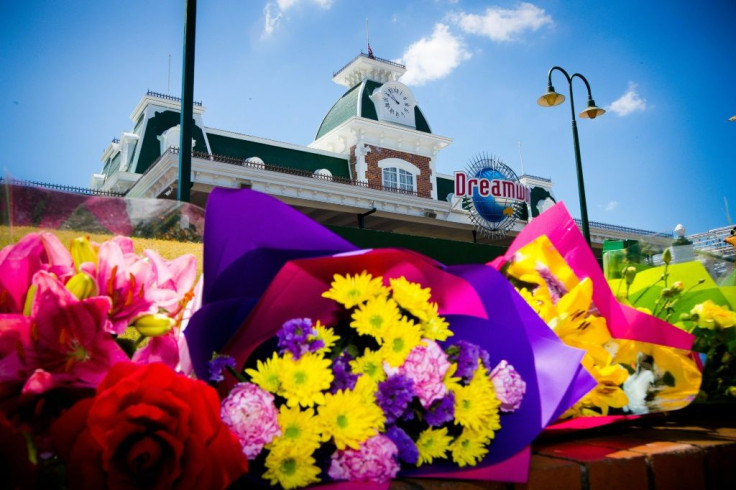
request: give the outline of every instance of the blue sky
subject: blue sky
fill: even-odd
[[[345,90],[331,81],[332,74],[366,48],[367,33],[376,56],[402,62],[408,70],[402,81],[410,86],[434,133],[453,138],[453,143],[438,155],[438,169],[447,174],[463,169],[480,152],[495,156],[517,170],[553,179],[555,196],[566,202],[573,215],[579,216],[569,105],[541,109],[535,101],[546,89],[547,72],[554,64],[583,75],[590,81],[595,101],[609,112],[597,120],[578,120],[590,220],[668,233],[680,222],[692,233],[727,225],[726,198],[733,222],[736,216],[736,123],[727,120],[736,113],[736,1],[724,0],[705,2],[663,1],[556,1],[372,0],[221,0],[198,2],[194,96],[206,106],[205,125],[306,146],[312,139],[324,115]],[[0,167],[11,177],[87,187],[91,174],[101,170],[100,156],[111,139],[133,128],[129,115],[147,89],[180,95],[184,0],[26,1],[0,0],[0,108]],[[573,87],[577,112],[586,106],[585,86],[577,80]],[[552,80],[558,92],[568,95],[566,80],[557,72]]]

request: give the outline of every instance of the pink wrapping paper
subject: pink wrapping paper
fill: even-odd
[[[515,239],[505,254],[488,264],[498,269],[506,262],[522,247],[542,235],[546,235],[579,278],[588,277],[593,281],[593,301],[602,316],[606,319],[608,327],[613,337],[665,345],[685,350],[691,350],[694,339],[692,335],[662,320],[620,303],[616,300],[594,255],[563,203],[558,203],[525,226]]]

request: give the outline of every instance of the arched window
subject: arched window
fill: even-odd
[[[416,192],[416,185],[417,177],[420,173],[417,167],[403,160],[392,158],[381,160],[378,165],[382,170],[382,187],[389,189],[395,189],[408,192]]]
[[[383,182],[382,184],[384,188],[398,189],[400,190],[412,192],[415,190],[414,182],[414,175],[403,169],[398,169],[394,167],[383,168],[382,178]]]

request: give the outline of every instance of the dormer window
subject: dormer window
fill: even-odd
[[[403,169],[398,169],[393,167],[383,169],[383,187],[385,188],[396,189],[413,192],[415,188],[414,185],[414,175]]]
[[[381,160],[378,164],[382,171],[382,187],[386,189],[393,189],[413,193],[417,191],[416,182],[420,172],[417,167],[403,160],[394,158]]]
[[[170,128],[157,137],[160,143],[160,153],[163,154],[170,148],[179,148],[180,144],[180,124]],[[194,148],[196,143],[196,139],[192,139],[192,148]]]

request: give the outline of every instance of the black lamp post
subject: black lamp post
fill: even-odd
[[[193,119],[193,97],[194,75],[196,16],[196,0],[186,0],[184,44],[182,70],[182,89],[180,123],[180,144],[178,178],[177,195],[177,200],[184,202],[190,202],[191,170]]]
[[[588,93],[588,97],[587,108],[578,115],[582,118],[586,118],[593,119],[605,113],[605,110],[596,106],[591,94],[590,86],[587,80],[583,75],[576,73],[571,76],[561,67],[555,66],[548,71],[548,86],[547,93],[541,96],[537,101],[540,106],[547,107],[556,106],[562,104],[565,100],[565,96],[556,92],[551,82],[551,76],[554,70],[560,71],[565,77],[568,83],[569,88],[574,146],[580,205],[582,226],[582,231],[589,246],[591,245],[590,231],[589,227],[583,175],[578,134],[575,114],[572,84],[573,79],[577,77],[584,82]]]

